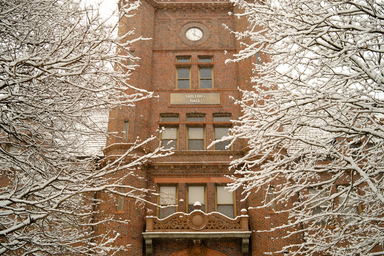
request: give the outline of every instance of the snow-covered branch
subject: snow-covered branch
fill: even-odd
[[[94,198],[94,193],[102,191],[117,193],[124,177],[115,178],[114,174],[124,169],[127,177],[136,177],[135,170],[152,158],[168,154],[160,148],[147,154],[141,150],[143,145],[154,138],[135,143],[124,155],[117,159],[101,159],[92,152],[87,151],[83,143],[96,137],[109,135],[104,127],[95,122],[94,117],[117,107],[132,106],[137,102],[151,98],[154,93],[129,85],[129,76],[134,68],[130,63],[133,57],[129,52],[130,44],[142,38],[125,41],[125,35],[117,35],[118,23],[113,24],[100,16],[98,11],[83,5],[75,0],[62,1],[52,0],[1,0],[0,17],[0,214],[0,254],[35,255],[111,255],[119,249],[109,245],[116,235],[101,234],[96,238],[92,229],[99,224],[114,220],[110,215],[95,220],[94,216],[97,202]],[[126,185],[126,192],[122,195],[139,200],[145,200],[144,196],[151,191]],[[120,18],[130,17],[140,4],[136,2],[121,7]]]
[[[238,39],[244,41],[243,48],[231,61],[237,61],[261,54],[269,56],[270,62],[254,64],[253,91],[242,91],[242,99],[236,103],[242,106],[243,115],[233,126],[231,139],[245,139],[248,143],[248,150],[244,157],[233,160],[232,166],[235,170],[233,189],[242,187],[247,195],[260,192],[271,184],[275,185],[275,195],[273,201],[266,200],[255,208],[269,207],[273,204],[285,205],[277,211],[290,214],[286,224],[272,229],[286,229],[293,236],[300,234],[302,238],[301,242],[289,245],[290,255],[316,255],[320,253],[335,255],[378,255],[383,253],[384,227],[382,210],[384,205],[383,167],[383,111],[384,15],[384,1],[353,0],[321,1],[316,0],[292,1],[250,1],[234,0],[245,12],[239,16],[245,16],[249,23],[248,30],[235,32]]]

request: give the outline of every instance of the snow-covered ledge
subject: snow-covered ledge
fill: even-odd
[[[177,212],[163,219],[160,219],[153,215],[153,211],[149,209],[146,219],[146,230],[143,234],[146,245],[146,256],[153,256],[152,239],[173,238],[198,239],[227,238],[242,238],[242,255],[248,255],[249,238],[251,234],[251,231],[249,231],[248,222],[249,217],[246,209],[241,209],[241,215],[233,219],[226,216],[218,212],[205,213],[200,209],[202,204],[194,204],[195,210],[190,213]]]

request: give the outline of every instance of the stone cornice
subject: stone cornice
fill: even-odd
[[[193,10],[191,11],[200,10],[205,10],[209,11],[220,10],[231,10],[233,7],[232,3],[228,1],[203,2],[175,2],[165,1],[145,0],[149,3],[153,6],[154,6],[156,10],[162,9],[165,10]]]

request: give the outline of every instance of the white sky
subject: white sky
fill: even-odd
[[[99,4],[97,3],[101,3],[100,8],[100,14],[101,12],[102,16],[107,17],[112,14],[113,11],[117,9],[117,4],[118,0],[83,0],[81,1],[87,5],[89,5],[90,4],[95,6],[95,7]]]

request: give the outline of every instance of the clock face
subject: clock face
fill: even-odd
[[[201,29],[194,27],[190,28],[186,31],[186,36],[189,40],[193,41],[197,41],[201,39],[203,36],[203,31]]]

